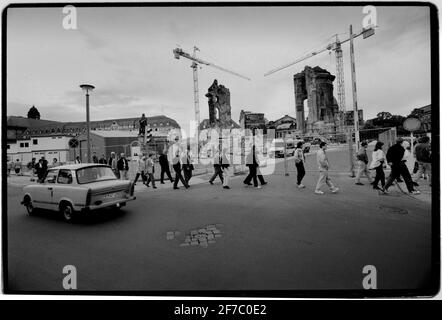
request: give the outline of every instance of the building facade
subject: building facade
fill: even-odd
[[[285,115],[285,116],[281,118],[274,121],[269,121],[267,125],[267,130],[271,129],[275,130],[275,138],[291,137],[295,137],[300,135],[301,134],[302,134],[301,130],[297,130],[297,123],[296,118],[292,117],[288,115]]]

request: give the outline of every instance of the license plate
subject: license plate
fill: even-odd
[[[104,195],[104,199],[112,199],[116,197],[116,193],[112,193]]]

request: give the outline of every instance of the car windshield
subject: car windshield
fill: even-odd
[[[76,172],[77,180],[79,184],[83,184],[100,181],[109,180],[115,180],[116,178],[115,174],[114,173],[110,167],[102,166],[94,166],[92,167],[87,167],[80,169],[79,168]]]

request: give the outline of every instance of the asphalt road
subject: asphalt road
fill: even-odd
[[[377,285],[379,289],[417,289],[428,284],[430,273],[431,245],[431,204],[418,198],[401,194],[393,189],[390,196],[380,196],[367,186],[356,186],[345,174],[331,175],[341,191],[337,194],[314,195],[313,190],[318,174],[308,171],[304,183],[308,188],[300,190],[294,186],[295,175],[284,176],[279,162],[277,174],[266,177],[269,182],[262,190],[243,186],[241,176],[232,180],[231,190],[222,190],[219,180],[215,186],[204,183],[192,186],[189,190],[168,188],[138,192],[136,200],[128,204],[121,213],[106,210],[84,218],[73,224],[66,224],[56,213],[46,212],[30,217],[19,203],[21,199],[21,187],[8,184],[8,283],[11,290],[62,290],[63,267],[70,264],[77,268],[78,290],[277,290],[362,289],[364,265],[374,265],[377,270]],[[211,224],[216,224],[223,234],[207,247],[195,246],[183,247],[179,245],[190,231]],[[180,231],[180,235],[171,241],[166,239],[167,231]],[[334,155],[333,161],[345,161],[338,155]]]

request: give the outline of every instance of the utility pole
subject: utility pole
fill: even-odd
[[[354,46],[353,41],[354,35],[352,31],[352,25],[350,25],[350,48],[351,68],[352,90],[353,103],[354,121],[355,139],[356,151],[360,150],[359,149],[359,125],[358,112],[357,97],[356,78],[355,67]]]

